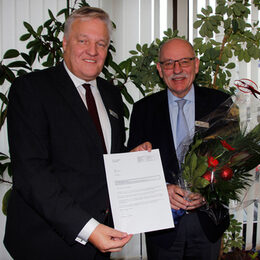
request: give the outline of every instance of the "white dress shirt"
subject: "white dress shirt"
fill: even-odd
[[[77,77],[69,70],[64,61],[64,66],[75,86],[76,87],[79,94],[87,109],[87,105],[85,95],[85,88],[81,85],[85,83],[91,84],[90,85],[90,87],[95,100],[102,130],[106,147],[107,148],[107,152],[110,153],[111,149],[111,127],[107,112],[100,94],[99,89],[98,91],[96,80],[91,81],[87,82]],[[75,239],[78,242],[84,245],[88,242],[89,237],[94,230],[100,223],[93,218],[91,218],[82,229],[78,235]]]

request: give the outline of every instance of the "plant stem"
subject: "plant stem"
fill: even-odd
[[[5,180],[1,178],[0,177],[0,182],[11,184],[14,184],[12,182]]]
[[[220,50],[220,54],[218,60],[219,60],[219,64],[217,64],[216,69],[214,76],[213,86],[211,86],[215,89],[218,89],[218,86],[216,86],[217,75],[219,72],[220,65],[224,49],[226,43],[228,39],[229,38],[232,31],[229,31],[231,32],[225,34],[223,39],[222,42],[221,48]]]

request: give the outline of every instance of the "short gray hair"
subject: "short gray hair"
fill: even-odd
[[[74,11],[67,19],[65,23],[64,30],[64,35],[67,39],[70,31],[71,25],[76,19],[99,19],[105,23],[109,32],[109,37],[111,37],[112,27],[112,23],[110,19],[108,14],[103,10],[99,8],[93,7],[84,6]]]

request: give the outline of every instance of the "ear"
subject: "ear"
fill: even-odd
[[[199,71],[199,67],[200,61],[196,56],[195,61],[195,73],[197,74]]]
[[[159,62],[156,64],[156,66],[158,71],[161,78],[163,78],[163,75],[161,66]]]
[[[64,35],[62,43],[63,49],[64,53],[65,52],[67,44],[67,41],[65,36]]]

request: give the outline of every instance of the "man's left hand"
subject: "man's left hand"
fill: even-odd
[[[187,210],[192,210],[202,206],[206,203],[204,198],[201,194],[195,193],[191,193],[188,197],[189,201],[189,205],[187,206]]]

